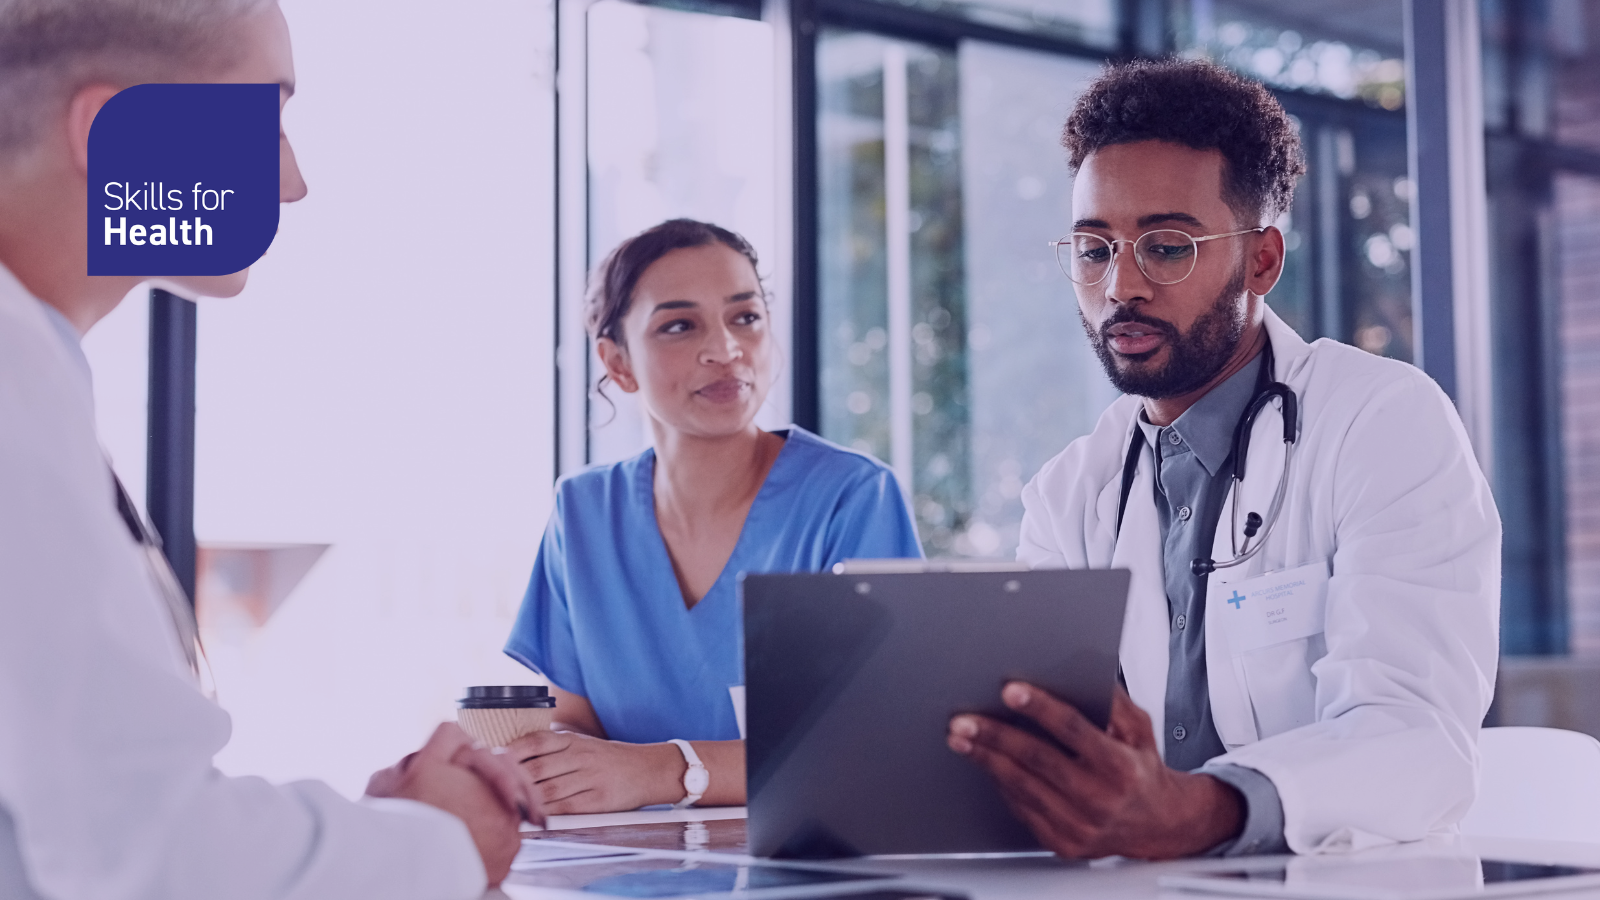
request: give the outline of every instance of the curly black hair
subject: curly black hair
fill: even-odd
[[[1157,60],[1138,60],[1108,67],[1078,99],[1061,135],[1074,174],[1090,154],[1107,146],[1149,140],[1167,141],[1200,150],[1219,150],[1224,158],[1223,199],[1247,224],[1270,223],[1291,206],[1295,182],[1306,170],[1297,128],[1273,95],[1257,82],[1208,61],[1172,58]]]

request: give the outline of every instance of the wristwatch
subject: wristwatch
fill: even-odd
[[[676,746],[682,754],[687,765],[683,780],[685,796],[682,800],[674,804],[673,808],[680,809],[691,806],[701,799],[709,785],[709,773],[689,742],[681,739],[674,739],[669,742]]]

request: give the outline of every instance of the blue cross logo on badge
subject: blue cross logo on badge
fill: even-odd
[[[1232,604],[1235,609],[1241,608],[1241,604],[1245,597],[1241,595],[1235,590],[1230,598],[1228,598],[1226,602]]]

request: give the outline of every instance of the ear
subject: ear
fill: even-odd
[[[596,342],[597,351],[610,379],[625,393],[636,393],[639,388],[637,380],[634,376],[626,350],[611,338],[601,337]]]
[[[1262,234],[1253,239],[1246,269],[1246,290],[1253,294],[1264,297],[1273,289],[1282,274],[1285,252],[1284,237],[1277,227],[1269,225]]]
[[[92,124],[97,114],[110,98],[120,92],[120,88],[106,84],[91,84],[80,89],[72,98],[68,106],[67,125],[70,148],[75,169],[86,177],[88,166],[88,140]]]

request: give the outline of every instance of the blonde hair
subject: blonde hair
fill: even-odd
[[[231,60],[235,46],[231,25],[275,0],[0,0],[0,153],[33,145],[51,119],[61,114],[79,88],[98,82],[119,85],[190,80],[220,71]]]

